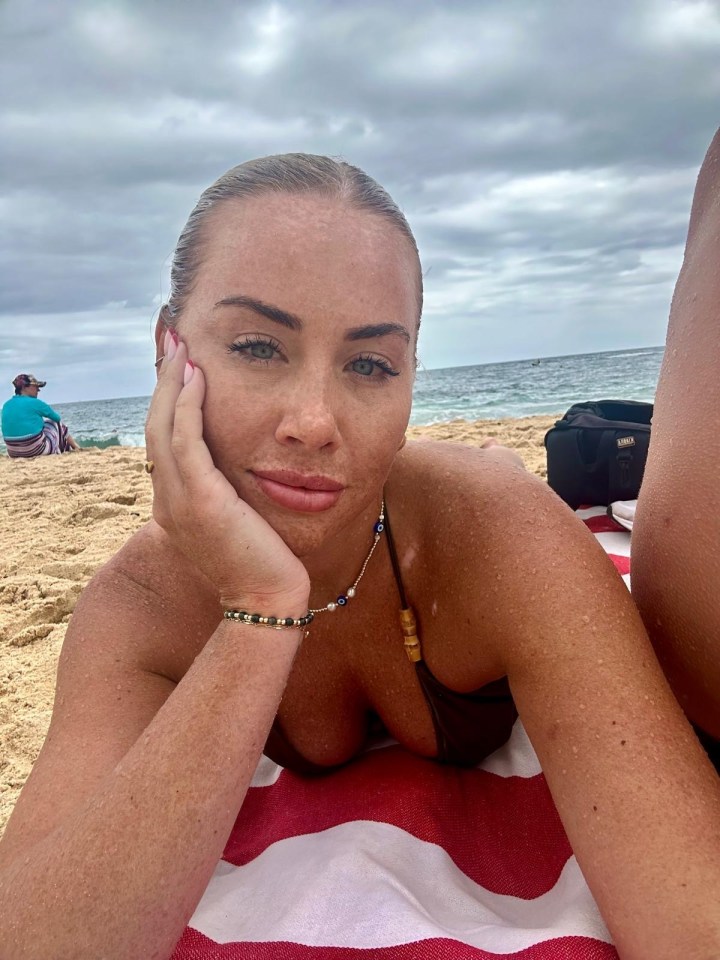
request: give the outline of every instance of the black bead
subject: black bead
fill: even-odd
[[[251,622],[254,623],[259,623],[260,619],[260,615],[258,614],[253,614],[250,618]]]
[[[268,625],[276,625],[277,623],[277,618],[273,617],[269,617],[268,620]]]
[[[289,626],[293,626],[294,622],[293,618],[286,618],[285,621],[285,625],[289,627]]]

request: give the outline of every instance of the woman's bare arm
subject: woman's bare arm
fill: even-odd
[[[709,148],[697,181],[683,266],[676,286],[671,309],[666,348],[657,393],[649,454],[633,530],[633,593],[649,633],[674,690],[690,718],[720,739],[720,551],[720,512],[716,508],[720,452],[719,412],[720,408],[720,130]]]
[[[66,640],[50,734],[0,845],[0,957],[21,960],[50,957],[54,960],[131,960],[169,957],[209,880],[243,800],[269,730],[300,639],[300,630],[275,631],[222,621],[177,686],[108,652],[129,650],[136,629],[163,631],[133,587],[114,579],[111,592],[102,577],[83,597]],[[288,615],[305,613],[288,607]]]
[[[485,478],[477,482],[476,517],[478,564],[463,562],[466,595],[473,597],[486,621],[491,615],[497,656],[508,675],[519,713],[535,748],[574,851],[624,960],[701,960],[720,955],[720,782],[670,691],[629,594],[604,552],[579,520],[540,481],[508,465],[498,463],[483,470]],[[480,585],[471,571],[492,566]],[[461,512],[463,529],[469,529],[468,511]],[[471,542],[458,531],[456,542]]]

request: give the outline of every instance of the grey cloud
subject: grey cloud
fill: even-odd
[[[68,372],[68,400],[78,367],[91,360],[105,371],[76,397],[150,389],[143,325],[148,332],[167,273],[167,260],[185,216],[203,188],[228,167],[252,156],[297,149],[345,156],[378,178],[394,195],[415,227],[427,276],[427,305],[420,346],[428,366],[660,342],[674,274],[679,266],[694,174],[715,128],[720,90],[720,15],[711,3],[658,0],[612,0],[603,4],[501,0],[452,3],[402,0],[392,4],[307,0],[291,4],[216,2],[9,2],[0,7],[0,84],[8,94],[0,111],[0,202],[5,228],[0,245],[0,358],[9,368],[19,351]],[[527,185],[546,175],[554,203],[545,208]],[[37,345],[60,334],[67,347],[43,354]],[[113,349],[98,358],[87,327]],[[18,336],[32,322],[37,337]]]

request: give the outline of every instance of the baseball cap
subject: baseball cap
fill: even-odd
[[[23,373],[16,376],[12,383],[16,389],[21,389],[33,385],[40,387],[44,387],[46,385],[46,381],[37,380],[33,375]]]

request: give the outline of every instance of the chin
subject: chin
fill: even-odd
[[[278,509],[262,509],[255,506],[257,510],[299,559],[310,556],[323,546],[337,531],[342,522],[338,518],[336,510],[332,509],[322,513],[294,513]]]
[[[222,471],[236,491],[239,497],[261,516],[283,540],[295,555],[300,558],[312,554],[334,533],[347,517],[341,500],[336,506],[321,512],[303,512],[287,509],[271,502],[256,488],[255,484],[244,471]]]

